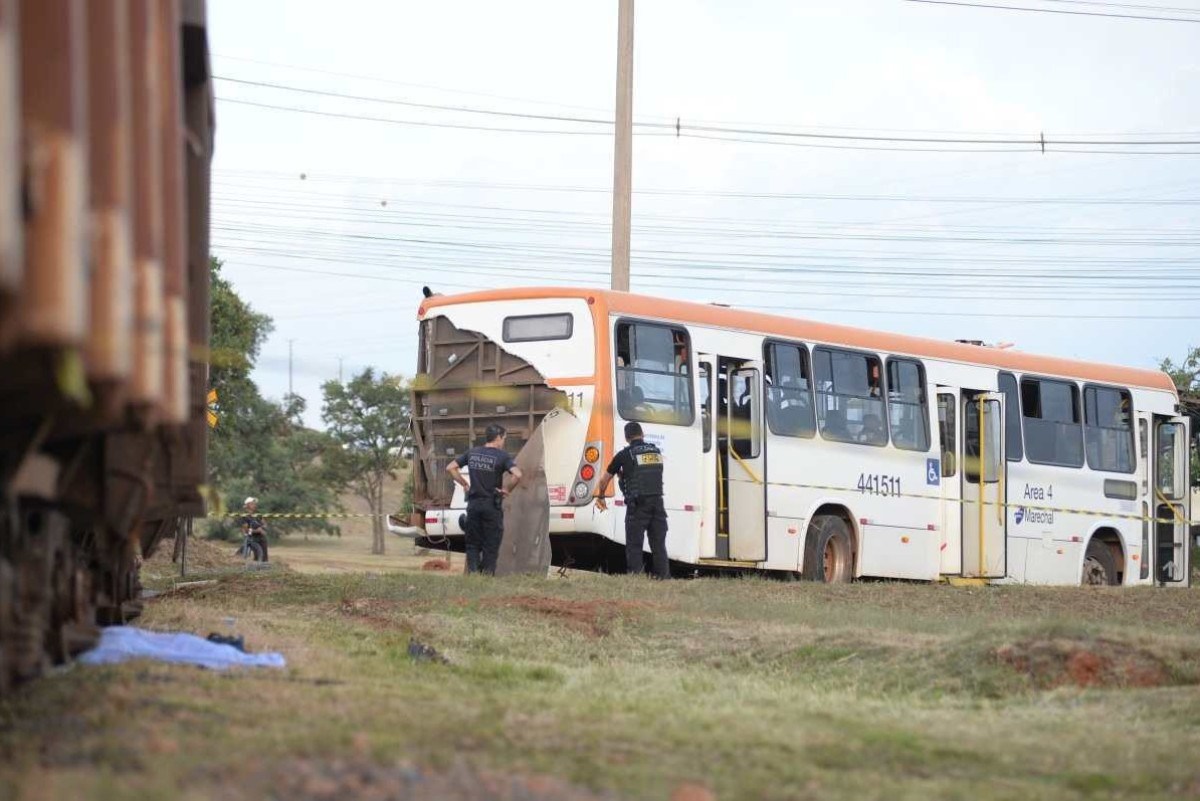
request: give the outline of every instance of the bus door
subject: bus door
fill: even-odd
[[[927,484],[939,484],[941,498],[939,527],[940,573],[950,575],[962,574],[962,495],[963,489],[959,475],[959,451],[958,444],[961,440],[959,390],[952,387],[938,386],[936,395],[940,459],[936,464],[927,464],[927,470],[941,474],[927,476]]]
[[[718,461],[716,445],[716,427],[714,423],[714,399],[718,396],[714,386],[717,374],[714,356],[700,353],[697,360],[698,392],[702,438],[702,454],[700,470],[701,492],[699,554],[701,558],[715,558],[719,555],[717,546],[720,515],[722,511],[718,509]]]
[[[1171,418],[1154,416],[1153,452],[1154,536],[1154,570],[1157,581],[1187,584],[1190,572],[1188,540],[1189,506],[1189,456],[1188,419],[1183,417]]]
[[[763,418],[762,363],[757,361],[719,357],[717,366],[719,379],[719,410],[716,455],[718,503],[717,557],[740,561],[764,561],[766,557],[766,527],[765,444],[763,434]]]
[[[962,400],[963,433],[961,451],[961,488],[962,496],[961,529],[962,575],[966,577],[1001,578],[1006,575],[1006,538],[1007,518],[1006,481],[1007,463],[1004,452],[1005,396],[1001,393],[972,392],[964,390]]]

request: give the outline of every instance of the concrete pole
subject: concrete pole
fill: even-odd
[[[631,215],[632,150],[633,35],[634,23],[634,0],[619,0],[617,77],[615,127],[611,286],[613,290],[628,291],[630,287],[630,237]]]

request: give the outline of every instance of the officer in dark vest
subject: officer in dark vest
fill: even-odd
[[[644,441],[642,428],[638,422],[628,422],[624,430],[628,445],[613,458],[602,477],[597,489],[596,504],[601,511],[607,508],[604,495],[614,476],[619,476],[619,482],[626,505],[626,556],[627,572],[631,574],[644,573],[643,540],[648,536],[651,551],[655,578],[665,579],[670,577],[666,541],[668,527],[663,498],[663,455],[656,445]]]
[[[466,493],[467,503],[466,523],[464,527],[467,573],[481,572],[494,575],[503,534],[503,514],[502,503],[509,490],[504,485],[504,475],[511,474],[515,482],[521,479],[522,474],[512,458],[503,448],[507,433],[503,426],[492,424],[485,429],[485,445],[470,449],[448,465],[447,470]],[[460,472],[463,467],[468,468],[470,479],[469,483]]]

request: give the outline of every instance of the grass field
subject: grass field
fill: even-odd
[[[830,587],[753,578],[659,582],[577,573],[565,578],[479,579],[422,570],[409,542],[389,540],[394,554],[375,564],[358,552],[370,541],[351,534],[340,540],[300,542],[273,550],[284,567],[251,573],[221,567],[222,550],[208,553],[208,569],[218,584],[172,590],[165,570],[149,581],[169,591],[149,603],[141,625],[154,629],[216,632],[230,616],[252,650],[279,650],[290,660],[286,671],[221,674],[150,664],[71,669],[26,687],[0,713],[0,798],[644,798],[1044,799],[1200,797],[1200,591],[988,588],[869,583]],[[447,661],[409,656],[412,641],[432,647]]]

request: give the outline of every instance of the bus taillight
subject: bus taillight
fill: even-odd
[[[577,474],[577,480],[572,490],[572,504],[581,505],[590,502],[597,477],[597,467],[602,455],[601,442],[590,442],[586,444]]]

